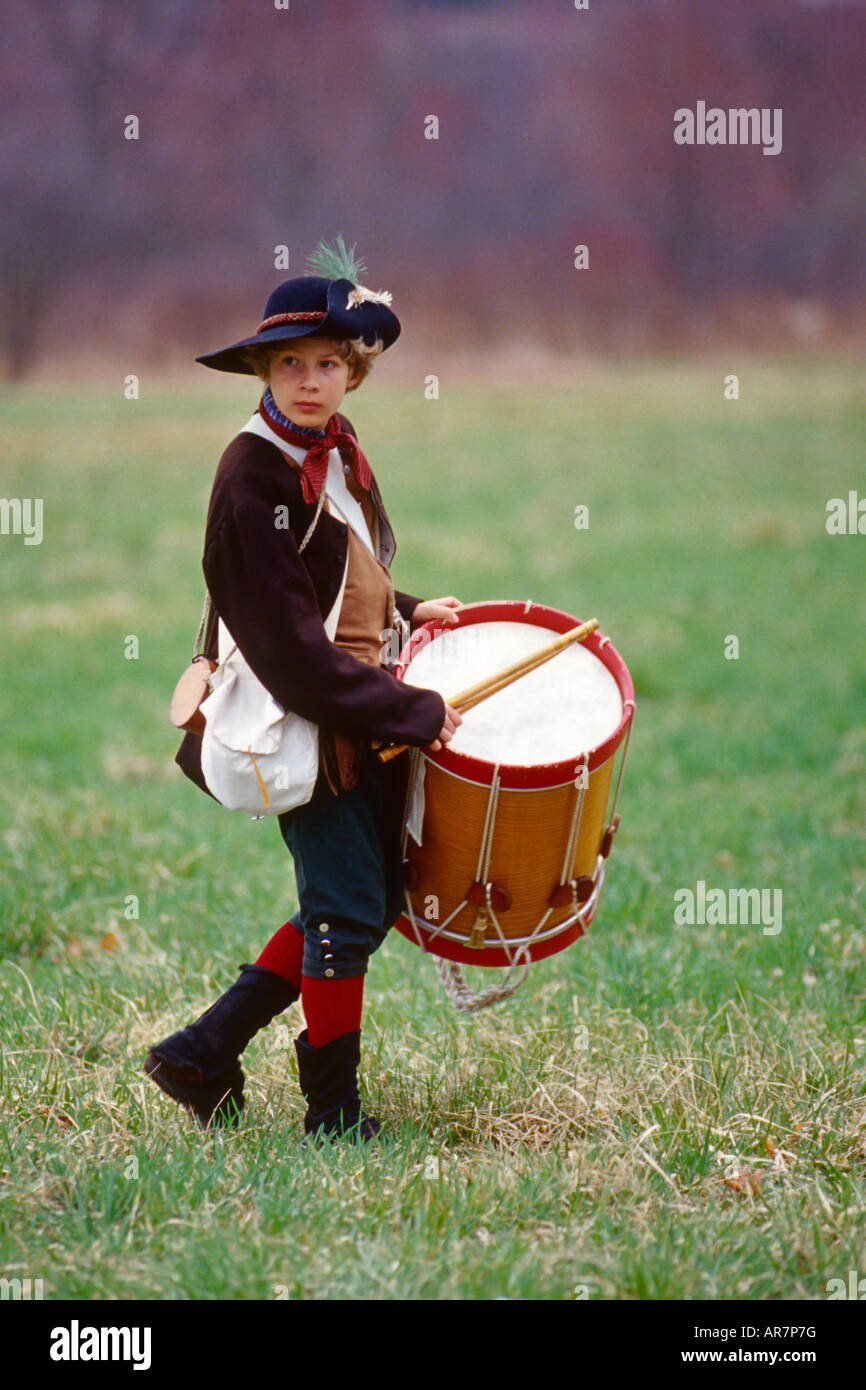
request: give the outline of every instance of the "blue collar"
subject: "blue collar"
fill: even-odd
[[[307,436],[312,440],[325,438],[326,430],[302,426],[284,415],[276,406],[269,384],[265,390],[262,401],[263,408],[270,418],[285,428],[295,430],[301,434]]]

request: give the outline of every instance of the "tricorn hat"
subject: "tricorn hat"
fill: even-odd
[[[255,375],[244,349],[313,334],[326,334],[338,340],[362,338],[371,345],[380,337],[386,350],[400,334],[400,321],[390,308],[391,296],[387,291],[374,292],[357,282],[367,268],[354,258],[355,246],[349,250],[339,234],[336,249],[321,242],[308,262],[320,275],[309,273],[281,283],[268,298],[260,325],[254,334],[215,352],[198,357],[196,361],[217,370]]]

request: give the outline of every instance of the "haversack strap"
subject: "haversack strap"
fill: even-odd
[[[212,609],[212,602],[209,592],[206,591],[200,623],[195,641],[192,659],[194,661],[203,655],[202,644],[204,635]],[[317,525],[325,499],[325,489],[323,488],[319,497],[315,513],[305,535],[298,548],[300,554],[305,549]]]

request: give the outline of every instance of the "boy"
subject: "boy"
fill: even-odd
[[[258,411],[227,448],[217,470],[208,513],[203,566],[213,607],[205,648],[212,653],[219,614],[257,678],[282,706],[316,722],[320,732],[320,771],[310,802],[278,817],[281,833],[294,858],[300,909],[269,941],[255,963],[242,965],[240,979],[199,1020],[150,1049],[144,1069],[167,1094],[193,1112],[201,1124],[234,1122],[243,1107],[243,1075],[238,1058],[252,1036],[300,996],[308,1027],[295,1042],[301,1088],[308,1103],[305,1131],[369,1140],[381,1126],[361,1109],[357,1085],[364,975],[370,958],[399,914],[402,897],[401,837],[408,759],[400,756],[383,765],[369,745],[373,739],[439,749],[462,721],[437,692],[403,685],[382,663],[383,638],[433,619],[454,624],[459,601],[452,596],[425,602],[394,589],[388,569],[396,547],[379,489],[347,418],[336,413],[345,392],[361,385],[376,355],[394,343],[401,329],[387,294],[374,294],[357,283],[363,271],[339,237],[337,250],[320,245],[310,263],[325,273],[289,279],[272,292],[256,334],[197,361],[217,370],[257,373],[266,384]],[[199,738],[188,734],[177,756],[180,766],[204,791]],[[334,642],[329,642],[323,621],[337,596],[345,569],[346,581]]]

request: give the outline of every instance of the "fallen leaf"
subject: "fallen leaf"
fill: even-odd
[[[766,1170],[740,1170],[733,1175],[724,1179],[725,1185],[735,1191],[746,1192],[750,1195],[758,1195]]]
[[[37,1105],[34,1112],[58,1123],[64,1128],[74,1128],[74,1122],[67,1114],[53,1110],[50,1106],[44,1105]]]

